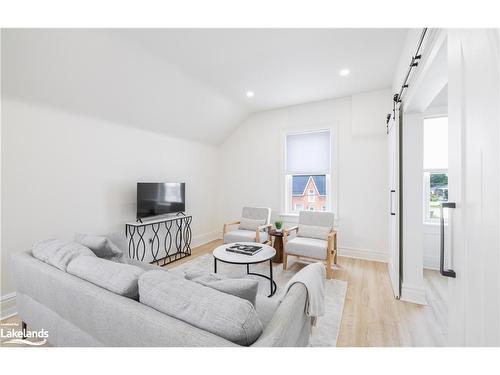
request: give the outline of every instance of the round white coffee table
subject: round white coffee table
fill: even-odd
[[[231,246],[236,244],[234,243],[225,244],[218,247],[213,251],[214,261],[214,273],[217,273],[217,260],[225,263],[241,265],[246,265],[247,274],[263,277],[270,281],[270,297],[274,295],[277,289],[276,283],[273,278],[272,260],[276,254],[276,250],[272,247],[268,245],[251,242],[237,242],[241,244],[257,246],[261,246],[263,248],[259,252],[253,255],[248,255],[231,252],[225,250]],[[270,272],[269,276],[257,273],[250,272],[250,265],[260,263],[266,262],[269,261]]]

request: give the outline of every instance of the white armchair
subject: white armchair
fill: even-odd
[[[240,220],[224,224],[223,229],[223,239],[224,243],[245,242],[270,243],[269,231],[271,227],[270,220],[271,210],[270,208],[250,207],[244,207],[242,211],[242,216]],[[230,230],[230,226],[238,225],[237,229]]]
[[[330,212],[301,211],[299,215],[299,225],[288,229],[284,230],[283,235],[284,248],[283,267],[286,271],[288,256],[295,256],[301,258],[309,258],[326,262],[326,274],[328,279],[332,279],[332,262],[337,264],[337,233],[334,229],[334,214]],[[289,239],[291,232],[298,232],[294,238]]]

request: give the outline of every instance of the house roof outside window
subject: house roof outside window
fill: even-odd
[[[302,196],[305,194],[305,190],[308,184],[310,179],[312,179],[319,193],[319,195],[324,196],[326,195],[326,175],[295,175],[292,179],[292,196]]]

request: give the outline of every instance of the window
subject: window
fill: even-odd
[[[286,203],[286,209],[288,213],[297,213],[303,210],[316,211],[326,211],[330,206],[329,188],[330,184],[330,162],[331,158],[330,145],[330,131],[315,131],[313,132],[294,133],[286,135],[286,162],[285,181],[286,191],[285,195]]]
[[[295,203],[294,207],[294,211],[302,211],[304,208],[303,204],[297,203]]]
[[[314,189],[309,189],[308,192],[308,202],[313,203],[311,202],[315,202],[315,198],[316,198],[315,194]]]
[[[440,219],[440,206],[442,202],[448,201],[448,117],[436,117],[424,119],[424,222],[438,222]],[[445,219],[448,211],[444,210]]]

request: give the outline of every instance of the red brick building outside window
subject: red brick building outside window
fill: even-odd
[[[327,211],[326,179],[326,175],[294,175],[292,178],[292,198],[291,202],[292,206],[291,208],[293,212],[296,212],[304,210],[317,211]]]

